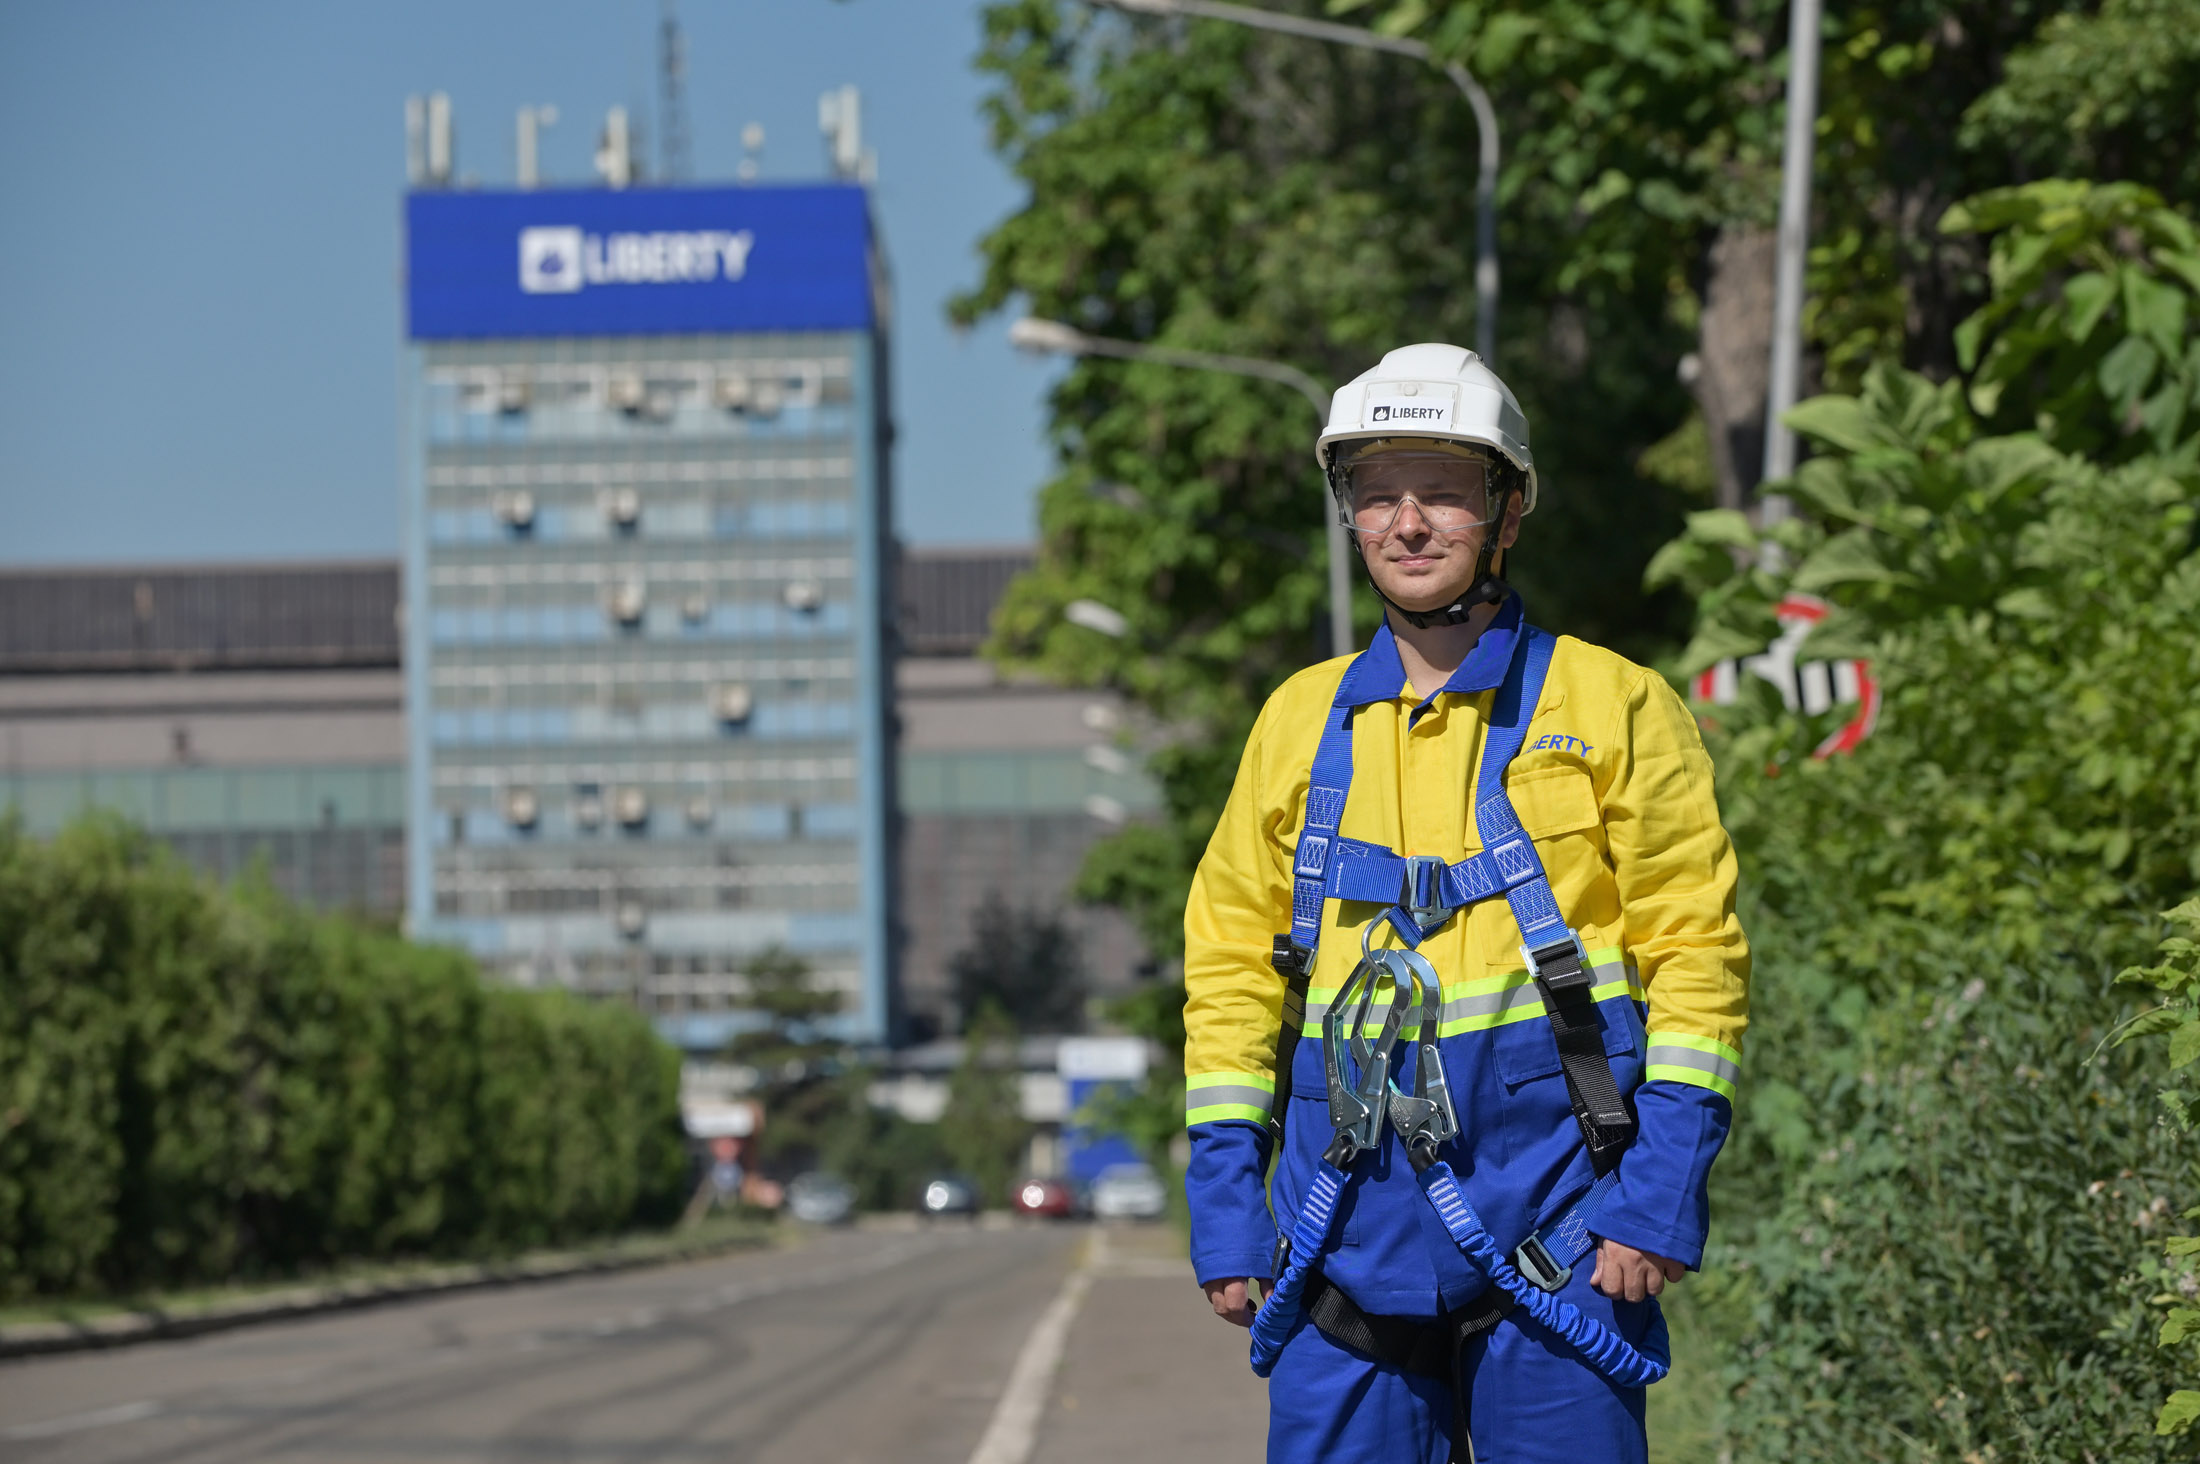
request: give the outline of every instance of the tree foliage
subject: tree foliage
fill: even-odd
[[[1018,1034],[1014,1023],[997,1007],[987,1006],[965,1026],[963,1059],[950,1078],[947,1102],[939,1124],[939,1145],[951,1164],[974,1183],[980,1205],[990,1208],[1007,1204],[1011,1184],[1021,1176],[1031,1126],[1022,1118]]]
[[[744,965],[745,1003],[762,1021],[734,1035],[725,1048],[726,1059],[750,1068],[756,1075],[753,1093],[765,1115],[759,1155],[765,1167],[786,1178],[814,1165],[833,1125],[845,1117],[846,1046],[830,1033],[825,1023],[842,1008],[840,994],[814,986],[809,961],[776,944],[757,953]]]
[[[677,1107],[678,1057],[635,1012],[554,993],[487,987],[464,956],[298,910],[266,890],[215,892],[141,834],[95,818],[41,844],[0,823],[0,1297],[119,1291],[288,1272],[345,1258],[506,1252],[670,1217],[679,1202],[685,1162]]]
[[[2200,1057],[2200,899],[2193,899],[2163,914],[2171,933],[2159,944],[2157,965],[2128,967],[2118,978],[2121,983],[2153,985],[2163,996],[2162,1002],[2126,1023],[2117,1034],[2119,1044],[2144,1037],[2165,1036],[2172,1083],[2158,1096],[2181,1132],[2189,1138],[2196,1130],[2192,1066]],[[2165,1280],[2174,1289],[2158,1299],[2170,1306],[2157,1334],[2159,1346],[2181,1349],[2189,1359],[2200,1330],[2200,1275],[2192,1270],[2192,1258],[2200,1254],[2200,1237],[2180,1235],[2167,1239]],[[2158,1436],[2184,1433],[2200,1415],[2200,1390],[2181,1387],[2164,1400],[2155,1422]],[[2200,1207],[2184,1211],[2184,1219],[2200,1218]]]
[[[999,80],[988,108],[995,142],[1031,196],[985,239],[985,279],[955,307],[960,319],[1023,308],[1099,335],[1287,361],[1327,384],[1345,381],[1402,342],[1473,338],[1473,126],[1445,78],[1411,61],[1307,45],[1222,26],[1133,23],[1066,0],[1015,0],[988,8],[982,65]],[[1161,825],[1128,831],[1089,864],[1086,892],[1128,906],[1158,952],[1176,949],[1182,898],[1259,705],[1276,684],[1319,654],[1327,494],[1310,458],[1317,416],[1288,387],[1155,365],[1089,360],[1070,367],[1052,396],[1052,430],[1063,468],[1040,494],[1040,564],[1012,586],[997,616],[993,654],[1069,683],[1115,685],[1180,735],[1152,759],[1166,808]],[[1513,569],[1544,622],[1648,655],[1680,627],[1677,596],[1645,607],[1635,581],[1649,549],[1679,526],[1672,489],[1638,480],[1630,464],[1686,412],[1674,364],[1687,346],[1657,271],[1595,274],[1568,294],[1543,288],[1567,257],[1566,237],[1529,235],[1509,246],[1500,358],[1536,425],[1539,464],[1551,485]],[[1116,638],[1066,619],[1067,605],[1095,599],[1126,616],[1129,632]],[[1361,588],[1358,623],[1373,626],[1375,601]]]
[[[2150,1427],[2176,1368],[2153,1344],[2165,1277],[2156,1257],[2172,1201],[2200,1181],[2190,1134],[2155,1121],[2155,1075],[2133,1049],[2103,1047],[2132,1006],[2115,977],[2153,943],[2154,914],[2200,886],[2200,555],[2200,477],[2192,433],[2157,430],[2131,411],[2191,350],[2190,330],[2159,336],[2189,226],[2143,190],[2049,182],[1983,197],[1950,214],[1949,227],[1989,233],[1995,295],[1961,333],[1972,376],[1939,384],[1887,364],[1868,371],[1861,393],[1806,402],[1794,415],[1819,452],[1789,486],[1800,515],[1761,536],[1734,521],[1701,524],[1659,566],[1704,593],[1693,658],[1763,644],[1768,605],[1790,589],[1810,589],[1836,605],[1804,655],[1869,654],[1887,692],[1878,730],[1852,757],[1812,760],[1829,720],[1791,712],[1769,691],[1717,714],[1722,805],[1744,860],[1746,917],[1762,978],[1741,1125],[1718,1175],[1725,1297],[1738,1313],[1728,1431],[1740,1459],[2129,1459],[2163,1457]],[[2138,339],[2156,352],[2155,375],[2137,384],[2111,366]]]
[[[957,1010],[965,1027],[989,1007],[1005,1014],[1016,1027],[1028,1032],[1071,1033],[1084,1028],[1087,978],[1078,937],[1059,912],[1012,908],[996,894],[989,896],[973,914],[968,943],[949,960]]]

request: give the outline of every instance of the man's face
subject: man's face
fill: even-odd
[[[1349,510],[1361,554],[1376,585],[1387,598],[1410,611],[1435,610],[1453,603],[1472,586],[1481,550],[1492,532],[1500,549],[1512,547],[1519,529],[1520,500],[1508,495],[1503,522],[1493,522],[1493,504],[1482,462],[1432,451],[1405,449],[1366,456],[1349,466],[1346,485]]]

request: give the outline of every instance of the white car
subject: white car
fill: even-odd
[[[786,1193],[787,1207],[796,1220],[812,1225],[838,1225],[850,1219],[855,1205],[855,1194],[852,1188],[838,1177],[820,1172],[810,1172],[798,1177],[789,1185]]]
[[[1166,1211],[1167,1197],[1163,1184],[1149,1165],[1142,1163],[1109,1165],[1093,1182],[1090,1192],[1091,1213],[1098,1219],[1151,1219],[1160,1217]]]

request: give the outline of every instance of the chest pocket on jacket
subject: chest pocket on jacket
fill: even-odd
[[[1578,869],[1583,858],[1602,864],[1602,819],[1589,776],[1578,768],[1561,765],[1516,770],[1507,778],[1507,793],[1526,832],[1535,842],[1547,872],[1560,881],[1560,867]],[[1505,901],[1499,897],[1475,912],[1476,941],[1491,973],[1521,969],[1519,930]],[[1580,843],[1585,838],[1597,847],[1593,855]]]
[[[1601,827],[1602,820],[1591,780],[1585,772],[1573,766],[1560,765],[1515,771],[1508,776],[1505,789],[1524,828],[1538,843]],[[1546,850],[1544,854],[1547,865],[1551,854]]]
[[[1548,872],[1560,856],[1562,841],[1569,836],[1587,836],[1601,845],[1602,818],[1590,778],[1579,767],[1560,765],[1517,770],[1507,779],[1507,791],[1524,829],[1536,841]],[[1510,1086],[1561,1073],[1562,1066],[1549,1023],[1537,1002],[1534,1017],[1500,1026],[1494,1033],[1496,1063],[1500,1078]],[[1625,1001],[1598,1003],[1604,1023],[1604,1046],[1609,1055],[1618,1057],[1638,1050],[1631,1013]],[[1502,948],[1490,954],[1498,969],[1520,970],[1519,932],[1506,910],[1495,923]]]

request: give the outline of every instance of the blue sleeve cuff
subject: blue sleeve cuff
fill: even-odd
[[[1223,1120],[1190,1127],[1190,1156],[1185,1179],[1191,1231],[1191,1258],[1198,1282],[1239,1277],[1269,1277],[1277,1232],[1269,1207],[1266,1184],[1270,1139],[1266,1127],[1241,1120]]]
[[[1595,1234],[1679,1262],[1693,1269],[1700,1266],[1709,1230],[1708,1175],[1732,1125],[1732,1108],[1725,1096],[1692,1084],[1652,1079],[1636,1089],[1637,1137],[1620,1162],[1618,1186],[1597,1216]]]

